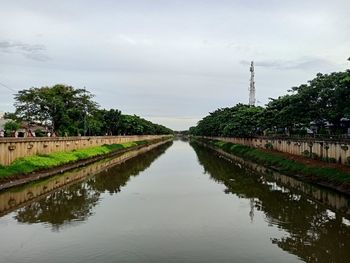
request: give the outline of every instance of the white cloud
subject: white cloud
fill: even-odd
[[[29,44],[20,42],[0,41],[0,50],[1,52],[10,53],[21,54],[27,58],[39,61],[45,61],[49,60],[49,58],[45,53],[46,49],[44,45],[33,44]]]
[[[245,1],[219,0],[215,1],[161,1],[157,0],[103,1],[61,1],[57,3],[35,0],[31,1],[2,1],[0,13],[3,23],[0,23],[0,81],[16,90],[37,86],[65,83],[80,87],[86,86],[96,97],[101,106],[119,108],[128,113],[134,113],[143,116],[163,116],[154,118],[173,127],[184,129],[196,120],[219,107],[229,106],[239,102],[248,102],[249,66],[244,61],[254,60],[256,64],[256,83],[258,100],[265,104],[268,98],[284,94],[290,87],[304,83],[317,73],[342,70],[349,66],[346,60],[350,53],[350,20],[347,12],[350,8],[350,2],[345,0],[325,1],[264,1],[263,6],[259,0]],[[0,86],[0,110],[10,110],[8,103],[14,97]],[[192,116],[193,120],[189,121],[180,116]]]
[[[123,41],[127,43],[132,45],[136,45],[137,43],[135,40],[128,36],[122,34],[118,36],[120,37],[119,38]]]

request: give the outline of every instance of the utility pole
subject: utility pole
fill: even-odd
[[[251,74],[250,78],[249,95],[249,105],[251,106],[255,106],[255,100],[256,102],[255,95],[255,88],[254,71],[254,63],[252,60],[251,63],[250,70]]]

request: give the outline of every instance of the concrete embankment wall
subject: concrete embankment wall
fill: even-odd
[[[139,154],[143,154],[167,142],[166,140],[136,150],[132,150],[122,154],[122,155],[100,162],[93,163],[85,167],[52,177],[34,184],[30,184],[22,188],[17,188],[11,191],[0,191],[0,216],[10,212],[32,201],[37,200],[58,189],[85,179],[88,176],[96,174],[107,169],[108,168],[126,161],[139,155]]]
[[[168,135],[142,135],[138,136],[107,136],[85,137],[58,137],[16,138],[0,138],[0,165],[9,165],[15,160],[21,157],[30,156],[40,154],[48,154],[61,151],[68,151],[106,144],[115,144],[135,141],[159,139]]]
[[[266,148],[265,146],[268,144],[272,145],[273,150],[275,150],[295,155],[305,155],[305,151],[309,151],[310,157],[312,153],[316,155],[321,158],[333,158],[339,163],[348,164],[348,158],[350,155],[350,142],[344,141],[344,142],[329,140],[322,140],[312,139],[302,140],[279,138],[268,138],[264,137],[260,138],[239,138],[217,137],[206,137],[204,138],[215,139],[225,141],[257,148]]]

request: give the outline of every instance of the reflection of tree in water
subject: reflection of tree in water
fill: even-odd
[[[275,225],[289,233],[289,237],[276,238],[272,238],[272,243],[277,245],[284,250],[296,255],[301,259],[307,262],[348,262],[350,255],[350,227],[342,223],[342,216],[338,213],[332,215],[326,207],[320,204],[310,201],[308,197],[302,194],[296,192],[292,189],[287,189],[283,192],[283,186],[279,187],[271,187],[271,183],[271,178],[268,178],[270,184],[262,183],[262,176],[253,172],[229,163],[218,158],[213,158],[213,152],[195,144],[192,145],[197,154],[200,163],[208,174],[216,181],[222,183],[227,187],[224,193],[230,193],[240,197],[255,200],[254,208],[263,212],[266,216],[269,225]]]
[[[101,172],[98,176],[94,177],[92,181],[90,181],[91,187],[95,190],[99,192],[104,192],[106,191],[112,194],[120,192],[122,187],[124,187],[132,176],[137,176],[141,172],[145,170],[160,156],[172,145],[172,142],[169,142],[147,152],[140,157],[133,158],[124,163],[115,166],[105,171]]]
[[[41,222],[50,223],[55,230],[59,230],[60,226],[72,221],[85,221],[92,213],[92,208],[97,204],[100,194],[92,189],[87,182],[73,185],[65,189],[62,189],[49,195],[45,198],[39,201],[33,203],[19,210],[15,218],[22,223],[37,223]]]
[[[54,230],[59,230],[61,226],[76,221],[84,221],[93,214],[92,210],[98,202],[101,194],[106,191],[113,193],[120,193],[121,187],[125,186],[130,177],[138,175],[142,171],[148,168],[158,157],[164,153],[171,143],[166,143],[137,157],[133,158],[122,164],[113,167],[95,176],[84,182],[75,184],[57,191],[38,201],[34,202],[27,206],[18,210],[15,219],[22,223],[46,223],[51,224]]]

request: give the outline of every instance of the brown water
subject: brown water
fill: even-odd
[[[313,186],[248,163],[244,165],[227,161],[205,148],[180,141],[160,146],[120,164],[114,160],[106,160],[72,172],[0,193],[0,262],[303,262],[348,262],[350,255],[350,200],[346,196]]]

